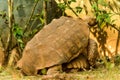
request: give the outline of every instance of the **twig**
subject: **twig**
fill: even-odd
[[[47,1],[43,1],[43,5],[44,15],[44,25],[48,24],[47,23]]]
[[[9,23],[8,26],[10,31],[9,31],[7,39],[6,45],[2,45],[6,47],[4,47],[5,49],[4,48],[5,53],[5,56],[4,65],[7,65],[8,63],[9,58],[8,60],[8,58],[10,54],[10,52],[9,52],[12,41],[12,33],[13,19],[13,0],[8,0],[8,16],[9,20],[8,18]]]
[[[27,21],[25,25],[25,30],[24,28],[23,34],[26,32],[28,25],[30,22],[34,14],[35,10],[35,9],[37,5],[40,0],[37,0],[34,4],[31,14],[31,15]]]
[[[112,24],[109,24],[109,25],[119,32],[120,32],[120,28],[119,30],[116,26],[115,28],[116,25]]]
[[[67,3],[67,5],[72,12],[79,18],[81,18],[79,16],[72,8],[66,1],[67,0],[63,0],[66,5]]]

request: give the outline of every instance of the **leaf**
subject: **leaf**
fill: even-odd
[[[44,19],[40,17],[40,20],[43,25],[44,23]]]
[[[98,4],[99,4],[106,7],[107,5],[107,3],[103,0],[98,0]]]
[[[115,19],[110,22],[113,23],[117,20]]]
[[[58,6],[62,11],[66,11],[64,10],[68,7],[64,4],[66,3],[59,3]]]
[[[98,11],[98,7],[96,3],[95,2],[92,6],[92,8],[96,11]]]
[[[86,5],[83,5],[84,7],[84,9],[87,16],[88,12]]]
[[[68,0],[68,3],[76,2],[76,0]]]
[[[115,64],[110,62],[107,62],[107,68],[110,69],[114,68],[115,66]]]
[[[71,4],[71,1],[68,1],[68,4]]]
[[[39,30],[35,29],[33,30],[33,34],[37,32]]]
[[[110,17],[109,17],[104,20],[108,23],[111,23],[111,21]]]
[[[76,12],[79,13],[82,11],[82,8],[78,6],[76,7],[74,8],[76,8]]]
[[[100,26],[101,30],[102,29],[105,27],[106,23],[104,22],[102,22]]]
[[[24,42],[20,39],[18,39],[18,42],[22,43]]]
[[[42,74],[46,74],[47,73],[47,69],[42,69],[41,72]]]
[[[112,6],[110,2],[109,1],[108,6],[114,13],[114,11],[113,6]]]
[[[114,5],[117,11],[119,12],[119,9],[117,4],[115,3],[118,2],[113,0]]]
[[[24,49],[25,45],[21,43],[20,42],[20,46],[23,50]]]

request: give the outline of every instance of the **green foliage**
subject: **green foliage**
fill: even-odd
[[[113,0],[113,5],[110,1],[108,4],[108,8],[115,14],[113,15],[119,15],[120,17],[120,6],[119,8],[120,4],[119,0]]]
[[[43,9],[42,12],[39,14],[38,15],[36,18],[40,18],[39,19],[41,23],[39,23],[43,26],[45,22],[44,16],[45,12]],[[36,13],[36,15],[37,15],[37,14]]]
[[[95,0],[97,1],[92,1],[91,3],[95,17],[96,17],[97,24],[96,29],[94,29],[93,33],[100,45],[99,46],[103,52],[107,51],[107,48],[105,46],[107,45],[105,45],[107,41],[108,36],[106,30],[103,29],[106,27],[111,27],[111,24],[112,26],[114,21],[116,21],[111,19],[113,15],[113,13],[111,13],[112,11],[108,9],[110,9],[109,5],[110,4],[106,2],[108,1],[102,0]],[[115,68],[115,63],[113,62],[108,62],[106,58],[108,56],[105,55],[102,60],[103,60],[103,64],[104,63],[106,68],[109,69],[113,68],[114,66]]]
[[[5,24],[8,24],[8,19],[6,18],[8,18],[6,13],[8,13],[4,11],[0,11],[0,18],[3,19]]]
[[[43,10],[39,13],[34,14],[34,12],[38,3],[38,1],[41,1],[39,0],[35,0],[34,4],[35,4],[32,9],[32,11],[30,17],[28,18],[28,22],[27,20],[25,26],[24,24],[25,28],[25,29],[21,26],[18,24],[14,23],[13,27],[12,28],[12,34],[13,34],[15,39],[16,39],[18,47],[22,50],[21,51],[24,49],[26,42],[32,38],[43,26],[45,22],[44,14],[45,14],[44,10]],[[36,24],[36,21],[40,21],[40,22]],[[48,1],[46,0],[45,0],[43,1]],[[35,25],[37,26],[34,26]]]
[[[59,3],[58,6],[62,11],[64,13],[62,13],[64,16],[65,12],[65,11],[67,7],[65,3]]]
[[[68,7],[64,4],[66,3],[59,3],[58,6],[62,11],[66,11],[64,10]]]
[[[1,73],[4,69],[0,64],[0,71]]]
[[[117,66],[120,65],[120,55],[116,55],[115,58],[115,63]]]
[[[81,13],[82,9],[81,7],[77,6],[76,8],[76,12],[79,13]]]
[[[107,69],[111,69],[115,67],[116,66],[120,67],[120,55],[118,54],[111,59],[114,59],[114,62],[110,61],[106,62],[106,67]]]
[[[76,0],[68,0],[68,4],[71,4],[72,2],[76,2]]]
[[[106,10],[100,8],[99,6],[105,7],[104,8],[108,6],[108,4],[103,0],[98,0],[98,1],[93,3],[92,6],[92,7],[94,11],[94,13],[96,17],[97,23],[98,21],[98,27],[103,28],[108,24],[110,24],[114,21],[111,20],[111,13],[106,11]]]
[[[104,65],[106,65],[106,67],[108,70],[114,68],[115,66],[116,65],[112,62],[108,62]]]
[[[104,1],[106,0],[98,0],[98,4],[102,5],[103,6],[107,7],[109,5]]]
[[[0,17],[5,18],[6,16],[6,12],[2,11],[0,13]]]
[[[24,46],[25,46],[23,40],[22,41],[23,34],[23,30],[18,24],[14,24],[13,28],[12,29],[13,34],[16,39],[17,42],[20,48],[23,50]]]
[[[47,69],[42,69],[41,72],[41,74],[45,75],[47,73]]]
[[[33,37],[40,29],[42,29],[45,23],[44,13],[45,14],[44,10],[43,9],[41,12],[42,13],[37,13],[33,15],[31,19],[31,23],[27,24],[30,26],[28,26],[26,31],[22,34],[25,34],[23,35],[24,39],[27,39],[24,41],[27,41]],[[36,24],[38,25],[34,26],[37,20],[40,22],[38,23]]]
[[[70,6],[71,4],[76,2],[76,0],[67,0],[69,1],[63,0],[65,2],[60,2],[59,1],[58,6],[63,12],[63,16],[65,14],[65,10],[68,9],[72,10],[72,11],[76,16],[78,12],[79,14],[82,10],[82,7],[79,6],[75,7],[75,9]],[[78,17],[78,16],[77,15],[77,17]]]

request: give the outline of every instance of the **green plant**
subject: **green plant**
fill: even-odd
[[[59,3],[58,6],[62,11],[63,12],[62,15],[66,14],[65,13],[65,11],[67,7],[65,3]]]
[[[119,54],[115,56],[115,63],[118,67],[120,64],[120,55]]]
[[[44,17],[44,15],[45,13],[43,9],[41,13],[35,13],[37,14],[34,13],[36,9],[36,7],[38,3],[40,0],[35,0],[34,3],[31,14],[27,21],[26,20],[25,28],[24,28],[18,24],[16,23],[15,22],[12,28],[12,32],[14,36],[15,40],[16,38],[16,42],[17,46],[21,49],[22,52],[24,48],[27,41],[31,39],[43,26],[45,22]],[[41,21],[34,27],[33,27],[36,23],[36,21]],[[44,0],[46,1],[48,0]]]
[[[65,15],[65,11],[66,9],[70,9],[77,17],[79,17],[78,14],[79,13],[82,11],[82,7],[79,6],[79,5],[74,8],[73,9],[70,5],[73,3],[78,2],[75,0],[63,0],[63,2],[59,2],[58,5],[58,7],[62,10],[63,14],[64,15]]]
[[[114,20],[111,18],[115,15],[119,15],[118,7],[117,7],[114,2],[113,6],[110,2],[108,2],[105,0],[90,0],[91,2],[92,8],[96,18],[97,23],[97,27],[98,28],[94,29],[93,34],[95,34],[95,36],[100,45],[99,46],[101,50],[101,51],[100,53],[104,52],[102,53],[104,54],[103,61],[107,69],[110,69],[114,67],[115,65],[115,63],[114,63],[116,59],[114,57],[110,59],[110,62],[108,61],[107,60],[106,52],[110,50],[105,46],[107,39],[107,35],[108,37],[106,30],[104,30],[105,27],[109,28],[107,27],[111,28],[112,31],[112,28],[116,29],[118,32],[118,36],[116,45],[115,54],[117,54],[117,49],[119,42],[119,33],[120,31],[118,26],[117,28],[115,24],[114,23],[115,20]],[[118,58],[119,60],[119,57]]]
[[[103,28],[109,24],[110,24],[114,21],[112,20],[111,19],[111,14],[113,13],[107,12],[107,10],[103,9],[102,9],[98,6],[101,6],[105,8],[109,5],[104,1],[106,0],[99,0],[94,2],[93,1],[92,8],[93,8],[96,19],[97,23],[98,23],[98,27],[101,28]]]
[[[14,24],[13,28],[12,29],[13,34],[17,42],[18,48],[19,46],[22,51],[25,45],[22,39],[23,37],[23,30],[18,24]]]

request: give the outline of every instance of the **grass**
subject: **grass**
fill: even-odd
[[[86,74],[86,79],[82,79],[85,80],[88,78],[91,80],[119,80],[120,78],[120,71],[118,67],[113,67],[115,68],[107,69],[102,69],[104,68],[93,70],[95,71],[90,71],[82,72],[81,74],[85,76]]]
[[[120,80],[120,66],[119,65],[111,68],[100,67],[97,69],[86,71],[79,72],[70,74],[67,74],[68,77],[72,76],[73,77],[75,78],[69,78],[71,79],[65,78],[67,79],[63,78],[65,79],[51,79],[47,78],[46,80]],[[9,69],[3,70],[0,72],[0,80],[43,80],[40,75],[38,76],[26,76],[20,75],[22,74],[18,71],[12,68],[7,68]],[[63,74],[65,74],[64,72]]]

